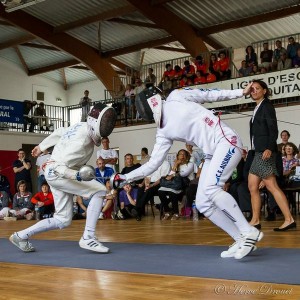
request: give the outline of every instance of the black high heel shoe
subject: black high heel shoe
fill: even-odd
[[[296,229],[296,225],[297,226],[295,221],[291,223],[285,227],[281,228],[274,228],[273,230],[278,232],[281,231],[286,231],[290,229]]]

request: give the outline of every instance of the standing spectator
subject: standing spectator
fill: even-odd
[[[259,66],[261,68],[265,68],[267,71],[267,73],[270,69],[272,65],[273,51],[268,48],[269,47],[268,42],[264,42],[263,45],[263,50],[260,55],[261,63]]]
[[[144,83],[146,87],[153,86],[155,85],[156,81],[156,77],[153,73],[153,68],[149,68],[148,71],[148,75],[145,80]]]
[[[43,127],[45,122],[46,129],[47,131],[51,130],[49,128],[50,124],[49,123],[49,119],[46,115],[46,111],[44,107],[44,103],[42,102],[40,102],[38,107],[35,109],[34,114],[34,122],[35,124],[40,126],[40,130],[44,129]]]
[[[148,153],[148,149],[145,147],[144,146],[141,150],[141,159],[140,164],[142,165],[146,163],[148,160],[149,162],[150,157]]]
[[[299,154],[299,150],[295,144],[289,141],[290,135],[289,131],[285,130],[283,130],[280,134],[281,139],[281,143],[277,145],[278,151],[283,154],[281,155],[284,156],[284,151],[283,147],[289,142],[292,145],[294,153],[298,155]]]
[[[113,169],[113,168],[106,166],[105,163],[104,159],[101,157],[99,157],[96,162],[97,166],[95,169],[96,179],[99,182],[105,185],[107,181],[109,181],[110,176],[115,172]]]
[[[249,76],[252,70],[252,68],[248,66],[247,65],[246,60],[243,60],[241,63],[241,67],[238,71],[239,75],[239,77],[245,77]]]
[[[127,84],[126,86],[125,93],[125,101],[124,108],[123,112],[124,118],[131,118],[133,114],[132,111],[132,104],[134,103],[135,93],[132,85],[131,84]]]
[[[300,67],[300,48],[298,48],[297,53],[297,55],[293,58],[292,62],[292,66],[295,68],[296,68]]]
[[[246,47],[245,52],[246,50],[246,55],[245,57],[246,63],[248,67],[253,67],[253,65],[257,65],[258,63],[257,59],[257,55],[254,50],[254,48],[250,45]]]
[[[25,181],[24,180],[20,180],[17,185],[17,192],[14,196],[13,201],[13,208],[9,211],[11,215],[18,218],[19,219],[25,218],[28,220],[32,220],[34,216],[34,206],[31,201],[32,195],[32,193],[27,190],[27,186]]]
[[[141,91],[145,89],[145,85],[143,84],[141,79],[136,79],[136,86],[134,90],[135,97],[135,101],[136,101],[136,97],[138,97],[138,95]],[[136,115],[136,119],[139,119],[139,116],[137,111]],[[135,108],[135,105],[134,106]]]
[[[292,59],[293,60],[295,56],[296,58],[297,52],[297,51],[300,46],[298,42],[295,42],[294,38],[292,36],[288,38],[288,43],[289,43],[287,47],[287,54],[288,58]]]
[[[27,130],[27,124],[30,124],[29,131],[30,132],[34,132],[34,129],[35,123],[33,119],[30,115],[30,113],[33,107],[37,105],[37,102],[35,101],[24,100],[23,113],[24,117],[24,121],[23,132],[26,132]]]
[[[2,219],[9,216],[9,210],[10,212],[9,205],[9,200],[10,202],[9,196],[6,191],[0,190],[0,219]]]
[[[54,211],[54,199],[51,191],[49,186],[47,182],[43,182],[41,186],[41,191],[37,193],[31,198],[31,202],[36,206],[38,207],[39,214],[41,219],[50,217],[53,215]]]
[[[286,50],[283,46],[282,48],[282,44],[280,40],[276,40],[275,44],[276,46],[275,50],[273,52],[273,70],[277,70],[278,61],[279,61],[281,54],[286,53],[288,52]]]
[[[5,191],[8,195],[12,195],[10,193],[10,185],[9,181],[7,177],[1,174],[2,170],[2,166],[0,164],[0,191]]]
[[[131,77],[131,84],[135,89],[136,85],[136,80],[139,79],[140,79],[140,75],[138,71],[134,70]]]
[[[289,58],[287,58],[287,54],[286,53],[282,53],[280,56],[280,60],[279,58],[277,66],[277,71],[286,70],[291,68],[292,66],[292,60]]]
[[[45,178],[44,173],[43,166],[51,156],[51,153],[47,150],[37,158],[36,162],[37,170],[38,182],[37,191],[40,192],[41,190],[42,183],[45,182]]]
[[[284,216],[284,222],[279,228],[275,228],[274,231],[284,231],[292,228],[296,228],[296,224],[290,212],[287,200],[285,195],[279,187],[276,180],[276,175],[279,175],[276,166],[276,158],[277,146],[276,142],[278,134],[277,121],[275,109],[269,100],[269,90],[267,84],[263,81],[254,79],[251,90],[251,98],[256,102],[256,106],[254,110],[253,116],[250,122],[250,134],[251,146],[253,142],[255,153],[250,169],[248,179],[248,184],[251,195],[252,213],[253,211],[252,219],[249,223],[259,229],[261,228],[260,223],[261,201],[259,188],[261,180],[274,197]]]
[[[116,172],[115,166],[118,160],[118,154],[115,150],[110,148],[109,145],[109,139],[108,137],[104,137],[101,139],[102,149],[98,150],[97,153],[97,159],[100,158],[102,158],[106,167],[110,167],[111,168]]]
[[[84,97],[81,98],[79,103],[82,107],[81,122],[86,122],[88,113],[89,113],[91,107],[92,101],[93,100],[89,98],[89,92],[90,91],[86,90],[84,92]]]
[[[17,186],[19,181],[24,180],[26,183],[27,190],[31,192],[32,190],[32,184],[30,171],[32,166],[30,160],[26,158],[25,157],[25,152],[22,148],[18,150],[18,159],[13,162],[13,170],[15,174],[15,190],[17,190]]]

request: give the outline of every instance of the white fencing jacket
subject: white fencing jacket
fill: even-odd
[[[163,103],[162,108],[162,113],[161,126],[157,129],[156,140],[151,156],[150,160],[139,168],[125,175],[126,179],[130,182],[147,176],[155,171],[161,165],[174,141],[180,141],[195,145],[202,149],[206,155],[213,155],[219,140],[224,137],[220,130],[218,117],[213,114],[213,112],[203,107],[200,103],[222,101],[239,98],[243,96],[243,89],[231,90],[217,90],[191,89],[187,88],[183,89],[174,90]],[[237,136],[235,132],[228,127],[225,123],[221,122],[221,125],[224,132]]]

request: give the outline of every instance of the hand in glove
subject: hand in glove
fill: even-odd
[[[127,183],[125,175],[123,175],[119,173],[117,173],[113,174],[110,178],[110,184],[113,189],[116,189],[121,188]]]

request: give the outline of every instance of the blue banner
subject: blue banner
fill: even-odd
[[[24,103],[22,102],[7,100],[0,99],[0,122],[13,123],[24,123],[24,119],[23,114]]]

